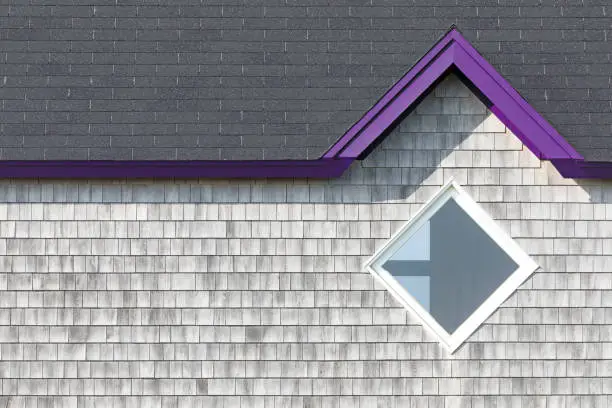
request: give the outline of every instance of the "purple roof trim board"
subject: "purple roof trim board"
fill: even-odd
[[[349,159],[318,159],[314,160],[213,161],[56,161],[0,161],[0,177],[17,178],[68,178],[72,179],[95,178],[166,178],[170,177],[183,178],[243,178],[332,178],[341,176],[353,161]]]
[[[489,108],[535,155],[544,160],[569,160],[582,161],[583,157],[547,122],[525,101],[470,44],[454,27],[406,74],[352,127],[322,157],[335,157],[358,158],[415,102],[438,80],[450,70],[459,71],[488,101]]]
[[[549,160],[565,178],[612,178],[612,162],[588,162],[541,116],[518,93],[477,51],[461,34],[456,28],[452,27],[398,82],[389,89],[377,103],[324,154],[322,158],[363,158],[384,134],[408,110],[423,97],[432,86],[449,71],[455,71],[467,79],[470,83],[487,101],[488,108],[541,160]]]
[[[452,27],[398,82],[391,87],[373,107],[317,160],[190,161],[0,161],[0,177],[27,178],[138,178],[167,177],[190,178],[328,178],[339,177],[353,161],[365,157],[403,115],[419,102],[435,84],[451,70],[455,71],[465,78],[485,100],[490,110],[541,160],[549,160],[565,178],[612,178],[612,162],[588,162],[539,114],[514,89],[476,50],[460,33],[456,28]]]

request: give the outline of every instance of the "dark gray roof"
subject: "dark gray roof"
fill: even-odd
[[[612,160],[612,112],[610,18],[609,0],[498,0],[503,5],[491,6],[490,0],[228,0],[123,0],[116,5],[114,0],[14,0],[12,5],[0,5],[0,159],[15,159],[269,159],[318,157],[454,24],[499,71],[582,154],[589,160]]]

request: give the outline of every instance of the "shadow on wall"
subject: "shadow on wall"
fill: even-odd
[[[549,162],[540,160],[515,136],[457,76],[450,74],[410,113],[404,117],[377,147],[363,161],[355,163],[345,174],[341,181],[373,185],[372,198],[373,202],[424,202],[451,177],[468,190],[474,199],[481,202],[612,203],[612,180],[582,180],[564,179]]]
[[[484,102],[476,95],[454,74],[449,74],[409,113],[404,116],[369,155],[361,162],[356,163],[345,175],[347,180],[376,185],[380,195],[372,198],[377,202],[423,202],[422,197],[413,197],[421,189],[430,186],[442,186],[451,176],[461,185],[484,185],[501,186],[501,168],[512,167],[520,168],[521,160],[520,153],[524,147],[487,108]],[[522,176],[515,171],[514,179],[521,180]],[[533,161],[528,164],[532,167],[541,164]],[[381,188],[385,185],[389,186],[386,192]]]

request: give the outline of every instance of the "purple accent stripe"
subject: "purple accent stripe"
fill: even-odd
[[[473,83],[486,97],[490,99],[494,107],[491,111],[510,128],[521,141],[538,157],[542,159],[559,158],[571,158],[567,151],[563,150],[549,134],[544,132],[540,126],[516,104],[515,100],[497,86],[497,83],[484,71],[478,75],[468,77]],[[479,68],[470,56],[465,53],[461,48],[456,49],[455,64],[462,72],[476,72]]]
[[[452,65],[452,56],[448,53],[443,53],[430,64],[425,71],[424,71],[411,82],[409,86],[410,91],[400,93],[379,113],[363,128],[358,137],[353,139],[338,156],[344,158],[349,158],[358,157],[364,151],[410,106]]]
[[[440,40],[398,81],[394,84],[372,108],[339,139],[323,156],[324,158],[336,157],[340,152],[356,135],[362,131],[364,127],[382,111],[405,87],[409,85],[414,78],[434,60],[436,56],[446,48],[452,40],[452,37],[445,36]]]
[[[530,144],[538,146],[534,154],[543,159],[561,158],[584,159],[541,115],[532,108],[510,84],[457,32],[453,31],[449,34],[454,38],[458,47],[454,47],[454,63],[470,80],[473,84],[497,106],[497,111],[502,113],[510,122],[514,128],[519,129],[525,140],[522,140],[526,145]],[[527,139],[533,139],[533,143],[526,142]]]
[[[322,178],[338,177],[370,146],[445,73],[449,67],[454,66],[464,74],[492,103],[491,110],[532,152],[542,159],[549,159],[564,177],[581,178],[612,178],[612,162],[588,162],[540,115],[517,92],[476,50],[456,29],[452,29],[441,39],[356,123],[318,160],[206,161],[0,161],[0,177],[5,178],[199,178]]]
[[[520,95],[477,51],[459,32],[456,28],[453,28],[431,49],[394,85],[385,93],[381,99],[324,154],[324,158],[338,157],[350,159],[358,158],[408,109],[444,74],[449,67],[454,66],[486,96],[492,104],[490,110],[540,159],[550,160],[556,165],[564,166],[565,174],[587,174],[604,174],[607,168],[612,168],[612,164],[608,165],[585,162],[582,156],[539,114]],[[608,176],[612,177],[612,170]]]
[[[553,159],[551,162],[563,177],[577,179],[608,179],[612,178],[612,162],[599,162],[568,159]]]
[[[407,109],[446,71],[439,67],[454,65],[495,105],[495,112],[534,154],[543,159],[561,158],[582,159],[580,155],[529,105],[461,35],[456,29],[452,29],[395,85],[385,94],[381,100],[356,123],[323,157],[358,157]]]
[[[340,177],[353,161],[349,159],[319,159],[315,160],[241,161],[0,161],[0,178],[69,178],[73,179],[86,178],[219,178],[225,179],[232,178],[321,178]]]

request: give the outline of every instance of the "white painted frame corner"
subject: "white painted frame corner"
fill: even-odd
[[[466,341],[507,298],[518,289],[523,282],[540,267],[529,256],[487,213],[466,191],[451,178],[439,191],[425,203],[421,209],[392,236],[365,264],[365,268],[380,281],[403,306],[417,315],[427,329],[437,337],[441,343],[451,354]],[[516,270],[465,320],[452,334],[447,332],[416,299],[387,272],[382,266],[393,254],[401,246],[450,199],[453,199],[518,266]]]

